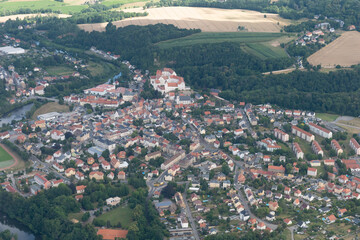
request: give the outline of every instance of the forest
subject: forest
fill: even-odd
[[[82,240],[102,239],[97,236],[95,228],[90,225],[73,224],[70,220],[67,219],[67,214],[71,212],[76,212],[80,210],[78,202],[71,196],[72,192],[70,188],[63,184],[58,187],[40,193],[30,198],[25,198],[16,194],[9,193],[4,190],[0,190],[0,211],[11,218],[16,220],[28,227],[34,234],[42,237],[42,239],[76,239]]]

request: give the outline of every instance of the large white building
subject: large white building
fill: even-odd
[[[297,159],[301,159],[299,158],[303,159],[304,158],[304,154],[299,144],[295,142],[294,144],[293,142],[293,146],[292,148],[295,154]]]
[[[115,90],[115,85],[107,84],[103,84],[96,86],[96,87],[84,90],[84,93],[87,94],[98,95],[102,96],[106,95],[109,91],[114,90]]]
[[[314,140],[315,139],[314,135],[296,126],[292,126],[292,133],[297,136],[307,141],[308,142],[310,142]]]
[[[289,135],[281,130],[277,128],[274,129],[274,134],[276,138],[280,139],[281,141],[285,142],[289,141]]]
[[[360,146],[358,142],[357,143],[356,139],[352,138],[351,137],[350,142],[349,144],[351,148],[355,151],[356,155],[360,155]]]
[[[315,154],[320,155],[323,157],[324,153],[321,147],[317,141],[315,139],[312,143],[312,150],[313,150]]]
[[[164,94],[172,91],[179,90],[185,90],[186,88],[185,83],[183,78],[176,75],[175,71],[169,68],[164,68],[163,70],[159,70],[156,72],[156,76],[151,76],[150,78],[150,82],[154,89],[159,91]]]
[[[310,131],[315,133],[316,134],[320,135],[321,137],[328,138],[332,138],[332,132],[327,129],[324,128],[316,124],[312,123],[308,123],[310,130]]]

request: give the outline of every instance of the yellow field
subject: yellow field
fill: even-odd
[[[266,18],[264,18],[264,13],[253,11],[237,9],[235,10],[208,8],[184,7],[164,7],[162,8],[153,8],[144,10],[140,8],[134,9],[126,9],[123,11],[134,12],[143,12],[145,11],[149,13],[147,17],[137,17],[114,22],[112,23],[118,27],[122,27],[130,25],[145,25],[161,23],[168,24],[172,24],[180,28],[185,28],[189,29],[193,28],[200,29],[204,32],[237,32],[239,26],[243,26],[250,32],[280,32],[281,27],[290,23],[290,21],[283,19],[276,14],[266,14]],[[78,26],[87,31],[104,31],[107,23],[101,23],[97,24],[82,24]]]
[[[331,43],[312,55],[308,59],[309,63],[315,66],[320,64],[322,67],[329,68],[333,68],[337,65],[344,67],[350,67],[351,65],[355,65],[360,63],[360,33],[356,31],[350,32],[345,32],[338,38]]]

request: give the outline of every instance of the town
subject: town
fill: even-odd
[[[127,61],[123,61],[132,76],[127,86],[120,85],[118,80],[104,83],[79,93],[63,97],[64,104],[71,106],[72,111],[63,113],[53,112],[38,115],[36,120],[26,120],[13,123],[13,128],[0,134],[4,145],[14,146],[30,155],[31,166],[24,170],[3,173],[1,186],[7,191],[17,193],[25,197],[38,194],[45,189],[55,188],[63,184],[74,185],[73,197],[81,203],[83,213],[87,213],[95,225],[100,227],[98,234],[126,234],[127,230],[116,230],[101,220],[101,211],[110,211],[127,206],[126,198],[119,195],[110,196],[98,209],[86,209],[87,189],[92,182],[108,182],[129,184],[129,175],[140,174],[148,186],[148,195],[170,233],[170,239],[202,239],[208,235],[227,232],[257,231],[267,234],[280,229],[291,236],[314,236],[331,239],[357,235],[359,220],[358,207],[352,203],[360,199],[359,134],[351,135],[335,124],[317,118],[316,113],[299,110],[284,109],[268,104],[255,105],[243,102],[229,102],[219,97],[220,90],[214,89],[201,93],[193,90],[185,84],[186,80],[169,68],[158,70],[154,76],[145,74]],[[46,85],[38,85],[30,93],[23,91],[16,95],[41,96]],[[141,96],[148,91],[157,91],[161,93],[161,98],[146,100]],[[15,69],[9,66],[1,71],[7,80],[10,75],[18,79]]]
[[[129,61],[121,59],[120,55],[94,47],[82,54],[71,53],[51,45],[44,45],[34,40],[17,39],[10,34],[0,35],[0,75],[11,112],[0,119],[0,170],[0,183],[3,190],[27,200],[39,196],[51,197],[61,192],[57,205],[66,202],[70,209],[65,218],[75,224],[92,224],[104,239],[125,238],[137,231],[143,212],[153,210],[166,230],[168,239],[177,240],[193,239],[198,240],[231,232],[242,236],[250,232],[260,234],[264,240],[278,233],[279,239],[355,239],[360,233],[360,133],[349,131],[349,122],[336,122],[326,115],[300,109],[290,109],[267,103],[256,104],[242,101],[229,101],[223,98],[219,88],[193,89],[186,78],[171,68],[160,68],[152,72],[138,68]],[[335,30],[327,21],[312,27],[299,36],[293,45],[306,46],[329,43],[335,39]],[[11,113],[28,106],[27,112],[19,117],[13,117]],[[34,27],[35,23],[17,27],[20,32]],[[342,27],[342,20],[329,19]],[[64,82],[70,82],[78,85],[59,85]],[[142,207],[149,200],[152,207]],[[347,30],[355,30],[350,25]]]

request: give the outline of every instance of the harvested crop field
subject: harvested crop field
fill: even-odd
[[[315,66],[320,64],[323,68],[333,68],[339,65],[343,67],[349,67],[360,63],[360,33],[356,31],[351,32],[345,32],[338,38],[331,43],[312,55],[308,59],[309,63]]]
[[[144,10],[140,9],[127,9],[123,11],[132,12],[141,12],[145,11],[149,13],[148,16],[142,17],[137,17],[114,22],[112,23],[118,27],[122,27],[130,25],[145,25],[161,23],[168,24],[172,24],[180,28],[185,28],[189,29],[193,28],[200,29],[204,32],[237,32],[239,27],[245,27],[245,31],[254,32],[280,32],[281,27],[290,23],[288,20],[283,19],[276,14],[266,14],[266,18],[263,13],[253,11],[237,9],[228,10],[228,9],[203,8],[189,7],[164,7],[162,8],[153,8]],[[87,31],[104,31],[107,23],[100,23],[98,24],[82,24],[78,26]]]

